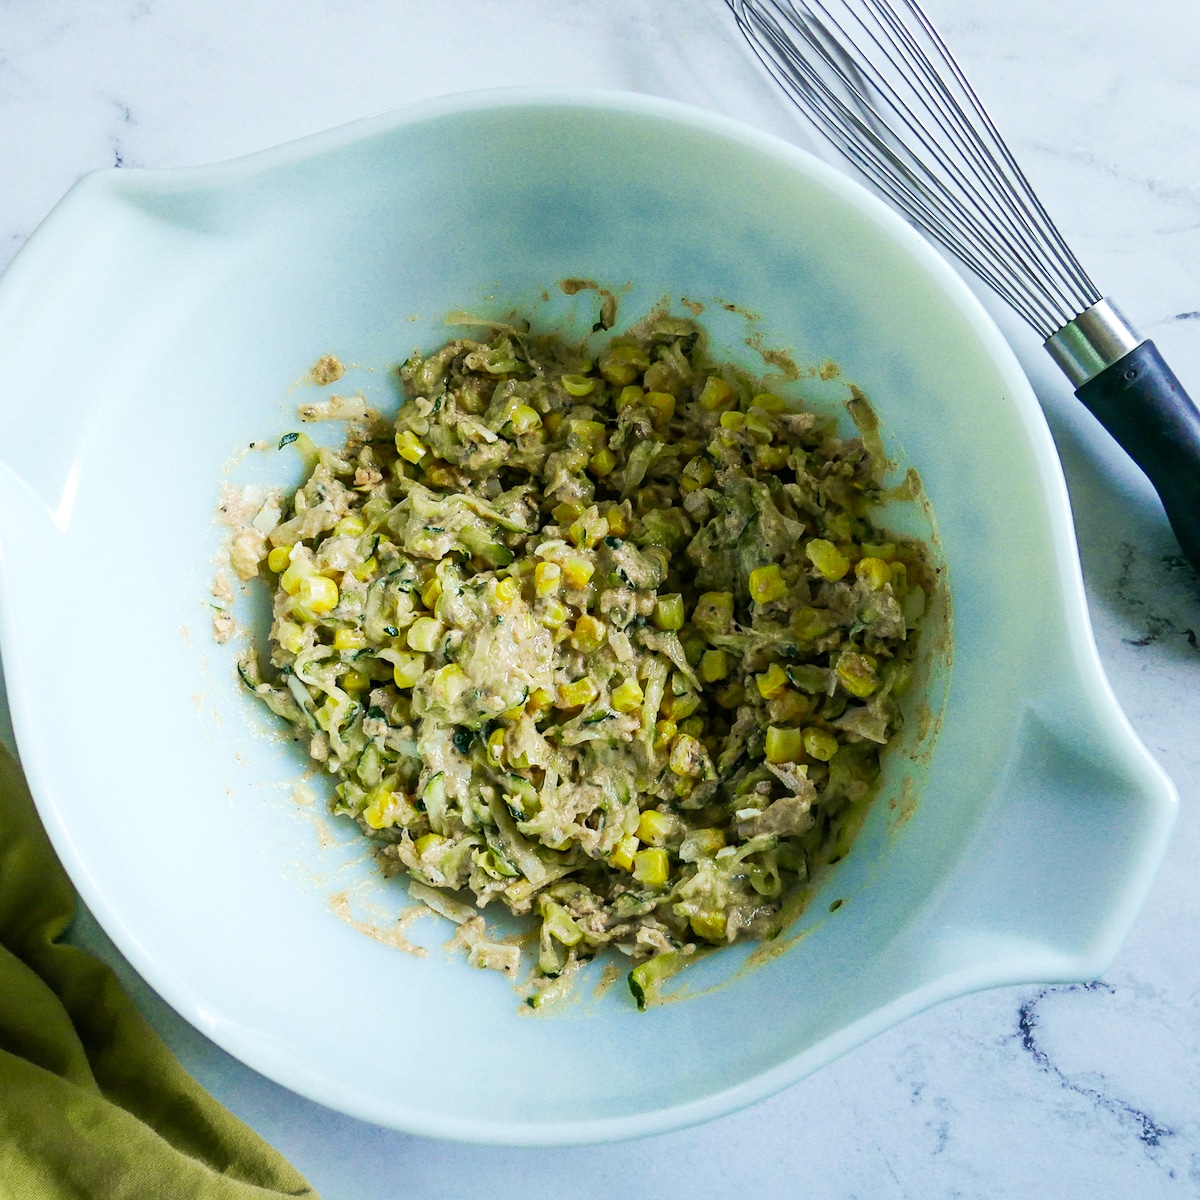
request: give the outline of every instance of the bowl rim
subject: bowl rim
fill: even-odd
[[[1080,686],[1112,728],[1143,755],[1146,791],[1157,791],[1164,814],[1177,802],[1173,786],[1132,730],[1106,680],[1092,634],[1065,478],[1042,410],[1010,346],[970,288],[940,253],[880,199],[836,168],[788,141],[716,112],[642,93],[590,88],[518,87],[459,92],[417,101],[253,153],[203,166],[144,169],[102,169],[84,176],[35,230],[0,279],[0,310],[15,293],[35,293],[43,261],[48,261],[59,234],[85,218],[93,196],[152,194],[199,187],[216,190],[409,126],[474,112],[545,108],[578,109],[638,115],[730,140],[790,166],[815,181],[890,237],[941,290],[1006,385],[1006,396],[1024,428],[1032,464],[1046,502],[1050,544],[1068,624],[1071,651]],[[152,959],[134,939],[113,937],[121,953],[176,1011],[242,1062],[300,1094],[364,1120],[438,1138],[517,1146],[582,1144],[652,1135],[712,1119],[774,1094],[876,1034],[933,1005],[978,989],[1043,980],[1046,967],[980,964],[945,975],[871,1013],[769,1069],[734,1086],[685,1103],[627,1116],[551,1122],[433,1116],[407,1105],[369,1103],[284,1055],[274,1056],[240,1038],[237,1025],[214,1022],[198,1008],[184,981]],[[122,930],[124,922],[95,885],[60,810],[49,802],[36,755],[23,764],[44,825],[79,894],[104,929]],[[23,701],[21,682],[24,668],[5,595],[13,584],[0,541],[0,645],[9,653],[9,701],[18,744],[34,745],[35,718]],[[1150,880],[1130,889],[1122,916],[1092,956],[1079,958],[1057,974],[1064,978],[1091,978],[1107,965],[1135,916]],[[1171,821],[1164,819],[1159,855]],[[11,470],[0,455],[0,472]]]

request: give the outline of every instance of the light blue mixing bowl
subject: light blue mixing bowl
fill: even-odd
[[[1063,479],[1044,420],[1013,356],[967,289],[927,245],[868,194],[794,147],[726,119],[647,97],[608,93],[523,91],[455,96],[398,111],[231,163],[191,170],[98,172],[82,180],[29,242],[0,283],[0,636],[22,758],[49,834],[81,894],[123,953],[179,1012],[235,1056],[294,1090],[368,1120],[426,1134],[509,1143],[564,1143],[645,1134],[720,1114],[783,1087],[913,1012],[973,989],[1024,981],[1092,979],[1110,961],[1147,890],[1173,821],[1175,795],[1116,707],[1093,646]],[[952,604],[930,622],[929,712],[914,704],[904,753],[894,755],[864,833],[779,952],[749,971],[737,946],[682,977],[691,997],[639,1014],[621,985],[595,998],[591,980],[549,1017],[524,1015],[507,982],[437,948],[449,931],[425,920],[409,936],[434,948],[422,961],[385,941],[404,892],[380,881],[356,836],[291,797],[302,762],[237,690],[230,650],[212,644],[207,606],[218,534],[211,522],[221,480],[280,480],[287,456],[234,451],[294,428],[305,368],[328,351],[355,365],[345,381],[382,405],[396,402],[388,366],[444,339],[447,311],[528,309],[541,321],[591,321],[595,296],[563,297],[554,282],[582,275],[619,288],[623,319],[638,317],[663,295],[703,302],[716,350],[760,369],[743,319],[714,298],[763,315],[751,328],[807,365],[831,359],[872,398],[900,466],[917,466],[937,519]]]

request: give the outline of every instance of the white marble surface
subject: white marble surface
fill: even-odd
[[[1061,451],[1071,491],[1097,638],[1112,684],[1137,730],[1179,786],[1183,806],[1173,842],[1144,912],[1111,971],[1088,987],[1006,990],[965,998],[913,1019],[769,1102],[700,1128],[622,1146],[536,1151],[453,1146],[380,1130],[301,1100],[232,1060],[171,1012],[133,973],[84,913],[75,934],[116,965],[151,1019],[202,1082],[297,1163],[328,1200],[564,1194],[581,1197],[719,1197],[768,1193],[843,1200],[1200,1196],[1200,812],[1200,583],[1178,555],[1149,486],[1076,403],[1031,334],[997,312],[1035,384]],[[69,184],[92,167],[188,165],[237,155],[423,96],[490,85],[583,83],[652,92],[725,112],[804,143],[807,135],[739,44],[721,0],[209,0],[203,5],[177,0],[0,0],[0,271]],[[1066,0],[929,0],[929,5],[1079,256],[1200,395],[1200,6],[1180,0],[1095,0],[1084,9]],[[12,740],[0,686],[0,737]]]

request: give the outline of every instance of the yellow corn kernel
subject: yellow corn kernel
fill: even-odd
[[[395,795],[389,788],[379,787],[370,794],[367,804],[362,813],[363,818],[370,827],[377,830],[394,825],[398,807]]]
[[[675,631],[682,628],[685,615],[683,600],[681,594],[668,594],[657,597],[652,614],[652,621],[658,629],[666,631]]]
[[[906,563],[899,561],[889,563],[889,568],[891,575],[891,583],[894,594],[898,597],[903,597],[908,589],[908,580]]]
[[[701,774],[705,757],[705,752],[700,742],[693,736],[681,732],[672,742],[668,764],[673,773],[682,777],[695,777]]]
[[[360,692],[369,688],[371,681],[369,676],[358,671],[352,669],[343,673],[339,680],[340,686],[348,692]]]
[[[636,833],[639,840],[644,843],[654,846],[661,846],[675,827],[675,820],[670,816],[655,810],[649,809],[641,813]]]
[[[834,755],[838,748],[838,742],[836,736],[830,732],[816,727],[810,727],[804,730],[803,737],[804,750],[808,757],[822,761],[829,761]]]
[[[788,411],[788,405],[783,399],[771,393],[761,392],[753,396],[751,400],[751,406],[762,408],[765,412],[776,414]]]
[[[396,687],[404,689],[411,688],[425,671],[425,658],[423,654],[402,652],[397,653],[397,660],[393,666],[393,677]]]
[[[641,406],[645,393],[644,389],[636,385],[630,385],[622,388],[617,398],[616,405],[617,411],[620,412],[631,406]]]
[[[855,574],[858,579],[866,584],[872,591],[878,591],[890,583],[892,577],[890,565],[883,560],[872,556],[861,558],[855,566]]]
[[[604,448],[592,456],[588,461],[589,470],[596,476],[600,478],[607,477],[615,468],[618,460],[611,450]]]
[[[766,671],[755,676],[756,687],[763,699],[769,700],[781,694],[787,686],[788,678],[784,669],[777,663],[771,663]]]
[[[768,762],[779,764],[802,762],[804,758],[803,736],[799,728],[787,727],[769,726],[766,733],[765,744],[765,756]]]
[[[407,644],[413,650],[424,653],[433,651],[442,635],[444,628],[441,622],[432,617],[418,617],[409,627],[407,633]]]
[[[680,490],[686,494],[708,485],[713,479],[714,472],[710,459],[698,456],[691,459],[684,467],[680,481]]]
[[[691,916],[690,921],[691,928],[699,936],[711,941],[719,942],[726,940],[727,922],[725,914],[720,912],[700,913]]]
[[[310,558],[305,556],[287,566],[280,578],[280,585],[287,594],[294,595],[298,592],[302,581],[314,574],[315,569]]]
[[[465,671],[456,664],[449,664],[435,671],[430,682],[430,696],[437,702],[447,707],[453,705],[470,686],[470,680]]]
[[[718,705],[727,710],[738,708],[745,701],[745,691],[742,685],[734,683],[728,686],[716,694],[715,699]]]
[[[557,706],[563,709],[569,709],[581,707],[593,701],[599,694],[599,689],[594,680],[587,676],[568,684],[559,687]]]
[[[336,607],[339,597],[338,586],[333,580],[323,576],[314,575],[302,579],[296,594],[299,603],[311,612],[318,614],[328,613]]]
[[[560,377],[560,381],[564,389],[573,397],[582,397],[590,394],[595,388],[596,380],[582,375],[574,374],[565,374]]]
[[[861,547],[864,557],[875,557],[891,564],[895,559],[897,548],[895,543],[883,543],[877,544],[863,543]]]
[[[555,522],[565,528],[581,516],[584,510],[584,506],[577,502],[563,502],[554,506],[551,512]]]
[[[421,598],[426,607],[432,609],[436,603],[442,592],[442,585],[440,579],[435,575],[428,580],[421,592]]]
[[[699,708],[701,698],[692,692],[685,692],[679,695],[668,694],[663,699],[660,710],[664,716],[677,723],[691,716]]]
[[[635,678],[630,677],[626,679],[612,691],[611,696],[612,707],[619,713],[629,713],[637,709],[642,705],[644,698],[643,690]]]
[[[419,463],[425,456],[427,452],[426,448],[412,431],[408,430],[398,431],[395,437],[395,443],[397,451],[401,458],[413,464]]]
[[[839,656],[836,669],[839,682],[853,695],[858,698],[866,698],[875,692],[881,684],[876,671],[877,661],[873,656],[846,651]]]
[[[544,424],[548,434],[552,437],[557,434],[564,418],[564,414],[558,411],[554,411],[545,415]]]
[[[287,568],[290,562],[291,546],[276,546],[268,553],[267,564],[270,570],[281,575]]]
[[[551,692],[543,688],[537,688],[532,691],[526,704],[525,711],[531,716],[536,717],[550,710],[554,705],[554,698]]]
[[[677,735],[677,727],[675,721],[668,719],[656,721],[655,740],[654,744],[656,748],[662,749],[669,745]]]
[[[594,565],[589,561],[580,557],[574,557],[568,559],[562,566],[563,577],[569,587],[576,589],[582,588],[588,584],[595,571]]]
[[[749,578],[749,590],[752,600],[759,603],[768,603],[782,598],[787,593],[787,585],[777,564],[772,563],[751,571]]]
[[[708,376],[699,396],[699,401],[702,406],[710,411],[715,411],[728,405],[732,401],[733,391],[724,380],[717,376]]]
[[[787,462],[788,452],[787,447],[766,445],[757,445],[755,452],[756,463],[761,470],[774,472],[783,468]]]
[[[639,844],[637,836],[629,835],[621,839],[610,858],[610,863],[621,870],[632,871]]]
[[[610,536],[622,538],[628,534],[629,530],[628,520],[624,512],[621,508],[614,506],[604,513],[608,526]]]
[[[705,726],[704,718],[699,713],[688,717],[679,723],[678,727],[680,733],[698,738],[703,734]]]
[[[546,602],[538,616],[538,620],[546,629],[559,629],[569,617],[571,611],[562,603],[556,599],[551,599]]]
[[[366,531],[366,523],[359,515],[352,514],[344,517],[338,521],[332,532],[336,536],[360,537]]]
[[[815,568],[827,580],[833,582],[841,579],[850,568],[850,562],[833,543],[825,539],[818,538],[810,540],[805,549],[806,555]]]
[[[661,427],[669,421],[674,414],[676,404],[675,397],[668,392],[650,391],[646,395],[642,404],[650,411],[653,423],[657,427]]]
[[[732,626],[734,607],[734,598],[731,592],[707,592],[700,596],[693,611],[692,620],[696,627],[707,633],[714,634],[728,633]]]
[[[497,582],[495,588],[495,596],[497,604],[503,607],[509,607],[520,595],[520,583],[516,578],[506,577]]]
[[[514,432],[519,435],[528,434],[540,428],[543,424],[541,415],[529,405],[520,404],[516,406],[513,411],[510,420]]]
[[[769,707],[770,716],[773,721],[784,723],[798,722],[810,715],[814,708],[816,701],[814,697],[806,696],[790,688],[787,688],[771,700]]]
[[[427,852],[437,849],[444,844],[448,844],[449,839],[433,833],[429,833],[416,840],[414,847],[419,857],[424,857]]]
[[[610,345],[601,357],[599,365],[600,374],[609,382],[616,386],[624,386],[632,383],[650,364],[647,354],[638,345],[631,343],[618,343]]]
[[[302,627],[295,623],[281,618],[276,624],[274,631],[274,636],[282,648],[292,654],[299,654],[304,648],[306,639]]]
[[[496,729],[489,736],[486,743],[486,755],[489,761],[497,765],[502,763],[504,759],[505,729]]]
[[[698,670],[699,679],[707,683],[713,683],[726,678],[729,672],[729,655],[723,650],[716,649],[706,651],[701,658]]]
[[[364,581],[370,578],[375,572],[378,566],[378,562],[376,557],[372,555],[357,567],[352,570],[352,575],[360,581]]]
[[[577,619],[571,639],[571,643],[573,647],[583,653],[591,653],[598,649],[605,640],[607,629],[604,621],[585,614]]]
[[[333,642],[333,648],[337,651],[352,651],[364,649],[368,641],[362,632],[352,629],[339,629],[334,633]]]
[[[669,861],[667,853],[664,849],[652,847],[638,851],[634,856],[633,875],[636,880],[651,887],[663,887],[669,878]]]
[[[559,587],[562,574],[561,568],[558,564],[550,562],[538,562],[534,569],[535,596],[539,598],[546,598],[555,594]]]

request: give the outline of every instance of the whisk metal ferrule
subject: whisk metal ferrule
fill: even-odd
[[[1143,341],[1109,298],[1102,298],[1045,340],[1045,348],[1066,375],[1075,389],[1080,388],[1140,345]]]

